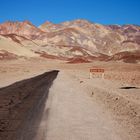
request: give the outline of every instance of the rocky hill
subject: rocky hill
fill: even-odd
[[[12,22],[10,21],[0,24],[0,48],[1,54],[5,51],[11,55],[11,53],[17,57],[19,56],[28,57],[41,57],[57,59],[61,59],[68,60],[72,58],[82,58],[88,61],[95,60],[113,60],[118,61],[115,56],[119,54],[128,55],[132,53],[134,54],[129,58],[134,60],[136,58],[138,59],[135,62],[139,62],[139,57],[134,56],[138,54],[134,52],[140,51],[140,26],[136,25],[122,25],[124,26],[116,25],[103,25],[95,23],[90,22],[86,20],[77,19],[77,20],[64,22],[59,24],[55,24],[48,21],[38,27],[34,26],[33,24],[28,21],[18,22]],[[119,61],[123,60],[125,59],[119,59]],[[124,53],[128,51],[130,53]],[[133,62],[135,61],[128,61]]]

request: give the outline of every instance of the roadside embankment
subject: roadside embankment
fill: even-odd
[[[41,75],[25,80],[20,81],[15,83],[11,85],[0,89],[0,140],[27,140],[27,132],[30,133],[28,129],[30,125],[36,126],[32,129],[31,137],[30,135],[30,140],[33,139],[36,133],[38,126],[40,122],[45,103],[48,96],[49,90],[55,78],[56,78],[59,71],[55,70],[53,71],[47,72]]]

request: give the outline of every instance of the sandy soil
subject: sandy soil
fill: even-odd
[[[68,64],[65,62],[59,61],[55,61],[40,59],[32,59],[28,60],[22,59],[21,60],[5,61],[0,61],[0,87],[4,87],[18,81],[28,78],[36,76],[50,70],[60,70],[60,72],[49,92],[49,96],[47,100],[43,101],[43,106],[38,113],[34,111],[33,115],[27,130],[22,133],[23,139],[28,140],[69,140],[67,139],[76,140],[113,140],[139,140],[140,138],[140,103],[140,64],[130,64],[110,62],[107,63],[103,62],[97,62],[82,64]],[[89,79],[89,68],[94,67],[105,68],[105,79],[97,78]],[[139,89],[119,89],[125,86],[135,86]],[[21,115],[24,114],[21,109]],[[13,131],[16,132],[18,128]],[[43,87],[40,85],[40,89]],[[29,99],[32,101],[32,98]],[[40,118],[39,120],[36,118]]]

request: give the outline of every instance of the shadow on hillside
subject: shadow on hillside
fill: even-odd
[[[49,91],[49,89],[53,83],[54,80],[57,76],[59,71],[55,70],[53,71],[47,72],[38,76],[28,79],[17,82],[9,86],[2,88],[0,88],[0,140],[28,140],[34,140],[37,130],[38,132],[39,125],[41,121],[43,112],[44,112],[45,103],[47,99]]]

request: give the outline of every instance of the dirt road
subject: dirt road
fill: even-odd
[[[51,88],[47,85],[51,85],[50,78],[46,75],[39,76],[31,78],[31,76],[35,76],[39,73],[46,72],[46,67],[47,67],[48,71],[55,68],[49,67],[45,66],[44,62],[38,69],[34,69],[35,65],[31,67],[33,69],[27,70],[28,74],[20,70],[23,67],[19,66],[18,76],[14,80],[15,73],[10,73],[3,74],[3,78],[7,75],[7,79],[11,79],[8,83],[4,81],[3,85],[13,83],[18,80],[23,79],[30,77],[28,80],[23,80],[6,88],[2,90],[4,94],[9,96],[0,98],[4,103],[8,107],[7,105],[12,97],[12,103],[19,103],[14,108],[15,118],[11,118],[12,116],[7,116],[11,121],[4,123],[0,122],[3,131],[3,126],[7,125],[4,128],[7,132],[0,132],[0,140],[16,140],[11,138],[14,133],[18,131],[22,131],[22,133],[18,133],[18,137],[17,140],[138,140],[140,139],[140,109],[139,102],[140,98],[139,93],[139,89],[124,90],[120,89],[122,83],[113,81],[111,80],[95,78],[93,79],[89,79],[88,70],[86,67],[84,70],[78,67],[78,69],[63,68],[57,67],[60,71]],[[28,97],[30,98],[25,98],[18,100],[19,94],[26,95],[32,95]],[[19,122],[23,122],[21,123],[24,124],[23,131],[19,126]],[[5,121],[5,117],[2,111],[2,117],[0,113],[1,119]],[[47,95],[49,95],[47,99],[46,98]],[[38,95],[40,96],[33,96]]]
[[[35,138],[35,140],[125,140],[129,138],[125,136],[124,136],[122,131],[117,124],[108,113],[101,108],[100,105],[93,101],[91,97],[87,95],[88,89],[83,86],[82,85],[78,80],[67,73],[63,71],[61,71],[58,76],[50,90],[48,99],[46,103],[45,108],[40,126],[39,127],[38,132]]]

